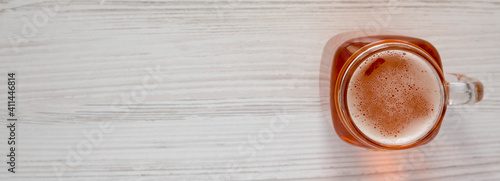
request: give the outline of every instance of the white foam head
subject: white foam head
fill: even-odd
[[[346,95],[347,107],[351,118],[356,127],[366,136],[372,140],[385,145],[402,145],[409,144],[425,136],[432,128],[440,117],[443,105],[443,95],[440,78],[434,73],[434,69],[431,66],[424,58],[417,54],[411,52],[400,50],[384,50],[373,54],[366,58],[354,72],[349,82]]]

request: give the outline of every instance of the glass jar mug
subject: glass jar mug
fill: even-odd
[[[483,95],[483,85],[477,80],[458,74],[452,74],[444,73],[440,57],[435,47],[425,40],[411,37],[396,35],[386,35],[364,36],[360,33],[345,33],[334,36],[325,47],[323,58],[330,62],[327,68],[322,60],[322,69],[329,69],[329,105],[331,112],[331,119],[336,132],[339,137],[350,144],[376,150],[390,150],[405,149],[421,145],[430,142],[437,134],[448,105],[470,104],[480,101]]]

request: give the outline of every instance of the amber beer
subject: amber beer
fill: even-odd
[[[375,53],[365,59],[361,65],[355,70],[348,85],[346,100],[350,116],[355,126],[366,136],[372,140],[387,145],[398,145],[407,144],[415,141],[422,137],[429,132],[435,124],[441,113],[443,94],[440,88],[440,78],[436,76],[431,66],[429,66],[425,59],[414,53],[400,50],[387,50]]]
[[[341,44],[334,55],[331,80],[332,90],[332,110],[333,121],[337,134],[347,142],[360,146],[375,149],[403,149],[423,144],[429,141],[436,135],[446,109],[445,83],[440,58],[435,48],[429,43],[420,39],[402,36],[387,35],[354,38]]]

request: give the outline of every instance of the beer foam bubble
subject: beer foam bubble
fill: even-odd
[[[365,59],[354,72],[349,82],[346,95],[348,111],[356,127],[366,136],[372,140],[382,144],[391,145],[400,145],[409,144],[425,136],[432,128],[440,116],[442,109],[443,94],[440,87],[441,85],[439,77],[436,76],[430,64],[426,62],[426,59],[415,53],[401,50],[387,50],[376,52]]]

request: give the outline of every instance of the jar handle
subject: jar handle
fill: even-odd
[[[464,75],[460,74],[449,73],[445,73],[445,77],[448,94],[449,98],[448,99],[448,105],[454,105],[473,104],[478,102],[482,100],[484,92],[484,88],[482,83],[476,79],[468,77]]]

